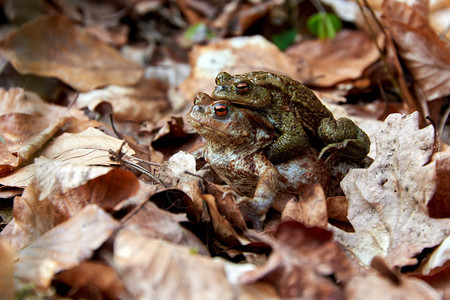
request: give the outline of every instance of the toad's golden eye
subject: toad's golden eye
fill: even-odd
[[[214,106],[214,111],[217,116],[223,116],[227,115],[228,111],[228,107],[224,104],[217,104],[215,105]]]
[[[237,93],[242,94],[244,94],[248,92],[249,90],[249,84],[245,82],[240,82],[242,83],[239,83],[235,86],[236,88]]]

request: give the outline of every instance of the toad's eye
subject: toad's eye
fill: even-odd
[[[217,104],[215,105],[214,106],[214,111],[217,116],[223,116],[227,115],[228,111],[228,107],[224,104]]]
[[[239,83],[235,86],[236,88],[237,93],[242,94],[244,94],[248,92],[249,90],[249,84],[245,82],[240,82],[242,83]]]

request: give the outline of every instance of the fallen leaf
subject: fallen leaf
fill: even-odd
[[[0,238],[0,299],[14,299],[14,281],[13,277],[14,273],[14,264],[15,254],[13,250],[10,246],[5,240]]]
[[[379,54],[374,43],[367,34],[362,31],[347,30],[343,29],[332,39],[312,39],[301,42],[290,47],[286,52],[294,61],[305,61],[311,70],[310,77],[310,83],[316,86],[324,87],[331,86],[343,81],[360,78],[365,69],[379,58]]]
[[[345,284],[357,269],[347,258],[337,243],[333,241],[331,232],[317,227],[309,228],[295,221],[285,221],[280,224],[273,238],[266,235],[253,235],[254,238],[270,245],[272,249],[269,259],[265,265],[242,275],[240,279],[241,283],[252,283],[258,280],[271,283],[279,293],[282,298],[327,299],[344,299],[344,294],[336,283],[329,278],[333,276],[338,283]]]
[[[55,14],[36,18],[11,33],[0,42],[0,52],[8,58],[17,71],[23,74],[33,74],[41,76],[58,78],[79,91],[86,91],[110,84],[123,85],[131,85],[137,83],[143,75],[142,68],[126,60],[114,49],[100,42],[82,29],[76,26],[68,18]]]
[[[105,88],[79,94],[76,104],[80,108],[86,107],[91,111],[96,111],[96,109],[101,103],[106,102],[112,104],[114,119],[117,121],[132,121],[138,123],[146,121],[149,122],[154,122],[161,118],[163,110],[167,109],[169,104],[165,98],[165,94],[160,92],[159,95],[157,89],[158,85],[154,82],[153,88],[149,94],[148,91],[141,91],[133,87],[109,86]]]
[[[430,286],[423,281],[418,279],[404,276],[401,277],[400,284],[395,284],[387,278],[381,275],[371,273],[367,275],[359,275],[352,278],[350,280],[345,287],[345,294],[347,299],[364,299],[371,300],[386,299],[390,300],[401,299],[442,299],[438,292],[436,291]]]
[[[428,257],[424,263],[419,267],[418,273],[425,275],[430,275],[437,272],[442,268],[450,266],[450,235],[441,243],[441,245],[434,250],[430,257]]]
[[[97,249],[113,232],[120,224],[112,218],[96,205],[88,205],[73,217],[50,230],[44,234],[32,243],[18,252],[18,260],[15,266],[15,276],[26,282],[33,282],[37,287],[45,289],[50,285],[51,280],[55,273],[77,266],[81,261],[90,257],[93,251]]]
[[[137,299],[176,299],[180,298],[187,299],[235,299],[236,295],[226,277],[223,267],[223,263],[214,260],[209,257],[193,253],[189,248],[175,245],[157,239],[149,238],[139,235],[127,228],[119,232],[114,243],[114,267],[124,281],[128,291]]]
[[[418,261],[413,257],[427,247],[437,246],[450,232],[450,219],[433,219],[428,216],[427,209],[427,204],[435,190],[435,162],[428,163],[432,155],[434,142],[434,130],[432,125],[419,130],[418,125],[419,113],[408,115],[392,114],[386,119],[384,127],[374,136],[377,144],[377,154],[373,163],[368,169],[354,169],[350,171],[340,184],[349,202],[348,217],[356,233],[347,233],[334,228],[337,240],[341,243],[364,264],[369,265],[373,257],[378,256],[384,257],[389,266],[402,266],[414,264]]]
[[[314,227],[314,226],[326,228],[328,223],[327,208],[324,190],[320,184],[313,184],[315,185],[308,186],[302,189],[299,194],[299,200],[295,197],[287,203],[282,213],[282,220],[292,219],[301,223],[308,227]]]
[[[406,3],[392,0],[387,0],[383,2],[383,19],[387,27],[394,39],[399,53],[412,76],[422,89],[426,97],[429,101],[437,98],[444,97],[450,94],[450,62],[450,44],[448,40],[440,38],[436,32],[432,29],[428,21],[428,13],[418,8],[427,5],[428,1],[415,1],[412,7]]]
[[[118,162],[112,161],[110,151],[118,152],[122,145],[123,141],[107,135],[96,129],[90,127],[82,132],[74,134],[69,133],[65,133],[58,137],[46,146],[46,147],[40,154],[46,158],[73,164],[86,165],[111,166],[118,165]],[[0,184],[8,186],[15,186],[24,187],[30,184],[35,175],[36,170],[34,164],[21,169],[10,175],[0,179]],[[129,146],[125,144],[122,149],[126,154],[131,155],[135,152]]]
[[[152,238],[163,240],[174,244],[186,246],[191,249],[195,249],[199,254],[207,255],[208,251],[204,245],[195,235],[180,224],[182,222],[188,222],[188,220],[184,214],[173,214],[160,209],[152,202],[147,202],[140,210],[127,221],[124,223],[125,227],[132,228],[136,234]]]
[[[433,156],[433,160],[436,161],[436,191],[432,198],[428,203],[428,208],[430,217],[437,218],[450,218],[450,185],[448,184],[450,181],[450,152],[447,148],[445,151],[435,153]]]
[[[71,288],[70,298],[86,298],[90,291],[92,297],[100,295],[107,299],[129,299],[132,297],[127,292],[123,283],[113,268],[102,263],[88,261],[84,261],[70,270],[63,271],[55,276],[54,280],[61,282]],[[76,296],[79,292],[83,296]]]
[[[124,170],[108,167],[75,165],[57,161],[53,161],[42,157],[36,160],[36,169],[37,175],[35,179],[24,191],[23,196],[14,198],[14,208],[15,226],[10,240],[15,249],[19,249],[27,245],[40,236],[60,223],[70,218],[89,204],[95,204],[106,210],[111,211],[123,202],[137,195],[144,189],[140,184],[134,174]],[[140,198],[148,199],[149,191],[144,192]]]

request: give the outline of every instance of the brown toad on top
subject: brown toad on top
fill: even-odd
[[[224,72],[219,73],[216,78],[216,87],[212,94],[212,98],[226,100],[234,104],[254,109],[268,118],[281,134],[277,140],[269,146],[266,152],[267,157],[274,163],[285,161],[300,155],[312,145],[321,151],[320,156],[331,154],[337,157],[342,157],[357,162],[365,158],[370,149],[370,141],[367,135],[348,118],[342,118],[335,120],[332,114],[320,101],[313,92],[302,84],[286,76],[260,71],[233,76]]]
[[[187,120],[206,141],[207,145],[202,149],[201,154],[219,176],[240,195],[238,199],[238,205],[246,219],[253,222],[256,228],[261,228],[261,221],[273,202],[276,195],[282,192],[295,192],[303,186],[315,183],[320,183],[326,187],[330,175],[329,171],[322,162],[318,160],[318,151],[312,147],[307,147],[302,156],[281,164],[273,165],[265,155],[263,149],[272,143],[278,137],[275,129],[269,120],[255,111],[230,105],[228,101],[211,99],[207,94],[199,93],[195,99],[194,105],[187,116]]]

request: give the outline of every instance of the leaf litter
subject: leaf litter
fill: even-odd
[[[383,6],[366,1],[385,15],[379,21],[395,43],[383,44],[383,30],[377,31],[378,47],[396,47],[398,64],[393,68],[392,61],[379,56],[370,32],[358,27],[340,31],[335,39],[317,40],[304,33],[292,16],[306,21],[307,1],[294,7],[280,1],[232,2],[222,6],[195,0],[174,1],[139,1],[124,9],[119,4],[84,2],[78,5],[62,2],[42,7],[27,16],[13,13],[18,7],[11,4],[5,14],[11,20],[24,23],[0,38],[0,54],[17,73],[53,78],[47,89],[32,90],[31,85],[19,87],[0,74],[0,83],[8,82],[9,88],[0,89],[0,135],[5,142],[1,147],[0,182],[1,186],[0,209],[12,207],[14,220],[0,224],[0,298],[8,299],[24,293],[54,297],[116,299],[132,298],[215,299],[303,298],[308,299],[386,299],[408,298],[439,299],[450,296],[448,253],[449,220],[448,199],[448,147],[444,141],[435,141],[435,131],[417,112],[409,115],[391,114],[385,121],[379,110],[371,116],[363,111],[370,100],[386,103],[386,112],[410,111],[412,103],[398,98],[397,85],[389,80],[385,67],[412,76],[401,83],[425,107],[436,107],[429,110],[434,121],[442,122],[448,90],[445,53],[449,40],[440,39],[430,26],[425,0],[414,5],[385,0]],[[368,132],[374,145],[371,154],[375,162],[367,169],[354,169],[340,182],[345,195],[327,199],[321,186],[317,185],[280,197],[268,215],[262,233],[249,229],[235,201],[235,195],[203,162],[191,154],[203,143],[183,118],[198,91],[209,92],[214,88],[214,77],[220,71],[243,73],[253,70],[266,70],[284,74],[315,87],[322,100],[347,101],[352,108],[346,112],[341,106],[326,103],[336,115],[357,114],[353,117]],[[274,29],[281,31],[290,26],[297,35],[286,53],[269,41]],[[198,40],[182,41],[179,36],[200,21],[209,33]],[[260,35],[253,35],[256,24],[263,24]],[[429,53],[415,45],[429,45]],[[189,66],[192,72],[187,76],[183,70]],[[62,14],[49,14],[55,8]],[[180,70],[177,75],[166,70]]]

